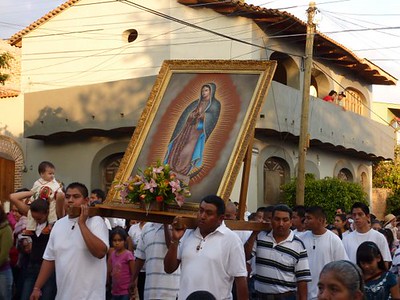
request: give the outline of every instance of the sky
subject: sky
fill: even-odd
[[[322,0],[315,1],[318,12],[315,19],[319,31],[340,43],[360,57],[368,59],[396,78],[400,80],[400,25],[398,21],[400,16],[400,0]],[[6,39],[21,30],[65,1],[61,0],[0,0],[0,38]],[[305,21],[309,1],[303,0],[246,0],[247,3],[269,8],[284,10]],[[398,87],[374,86],[374,101],[400,103],[400,83]]]

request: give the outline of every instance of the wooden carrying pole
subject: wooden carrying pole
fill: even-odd
[[[128,219],[134,219],[139,221],[143,220],[144,221],[168,224],[171,224],[177,216],[176,212],[156,211],[152,211],[146,212],[140,209],[136,209],[119,206],[101,204],[94,207],[89,207],[89,216],[114,217]],[[265,230],[265,223],[250,222],[233,220],[224,220],[226,226],[233,230],[256,230],[258,231]],[[184,214],[180,213],[178,218],[180,218],[180,223],[185,225],[186,227],[192,229],[197,227],[197,217],[193,214]],[[69,207],[67,211],[68,217],[74,218],[79,216],[81,211],[80,207]]]
[[[250,171],[251,166],[252,150],[254,138],[255,131],[253,129],[253,133],[250,137],[250,139],[246,153],[244,158],[243,171],[242,179],[241,184],[239,202],[239,208],[238,210],[239,220],[244,220],[244,214],[246,210],[247,195],[249,183]]]

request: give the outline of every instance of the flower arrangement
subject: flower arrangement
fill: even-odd
[[[156,164],[148,167],[143,171],[139,169],[137,175],[131,177],[125,182],[116,185],[115,188],[120,191],[120,195],[123,202],[136,203],[140,203],[144,204],[147,211],[153,203],[168,204],[176,203],[180,206],[182,206],[186,198],[191,196],[188,186],[183,182],[177,178],[176,174],[171,170],[169,165],[158,162]]]

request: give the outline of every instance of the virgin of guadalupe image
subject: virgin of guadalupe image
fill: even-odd
[[[188,105],[181,115],[177,123],[168,146],[167,152],[164,159],[164,163],[170,165],[171,169],[177,173],[181,178],[182,176],[188,181],[195,176],[201,171],[203,163],[203,155],[206,142],[216,126],[219,118],[221,106],[220,102],[215,98],[216,86],[214,83],[206,83],[201,88],[200,98]]]

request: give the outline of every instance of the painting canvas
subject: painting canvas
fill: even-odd
[[[219,194],[224,200],[228,199],[241,166],[249,141],[249,136],[253,135],[255,122],[271,81],[276,64],[272,61],[235,61],[213,60],[171,60],[164,62],[135,131],[122,160],[115,181],[121,182],[138,173],[138,169],[143,169],[157,162],[168,163],[177,176],[188,184],[192,195],[187,201],[187,206],[198,204],[202,197],[209,194]],[[119,193],[112,188],[107,198],[107,202],[120,202]]]

